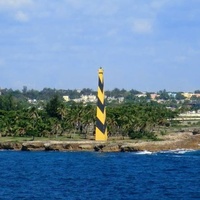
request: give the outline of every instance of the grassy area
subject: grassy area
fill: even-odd
[[[53,135],[55,136],[45,137],[34,137],[34,141],[67,141],[74,140],[72,141],[76,140],[78,141],[79,140],[86,140],[85,137],[85,135],[81,135],[76,133],[74,133],[70,134],[61,136],[57,136]],[[5,137],[0,137],[0,142],[18,142],[33,141],[33,137],[31,136],[17,137],[11,136],[7,136]],[[95,138],[91,136],[87,136],[87,139],[92,140],[90,139],[94,139]]]
[[[200,124],[182,123],[175,126],[168,127],[156,129],[155,133],[157,136],[158,137],[154,139],[157,140],[161,140],[162,136],[172,133],[190,131],[194,130],[195,128],[198,129],[200,128]],[[72,134],[67,134],[62,136],[58,136],[42,137],[34,137],[34,141],[75,141],[86,140],[84,134],[81,135],[77,133],[70,133]],[[33,141],[33,137],[32,136],[16,137],[6,136],[8,137],[0,137],[0,142],[18,142]],[[108,140],[109,142],[113,142],[120,141],[120,140],[130,142],[128,141],[134,141],[128,137],[116,136],[113,137],[109,137]],[[90,137],[88,134],[87,139],[90,140],[94,140],[94,136],[90,135]],[[148,141],[151,139],[140,138],[139,140]],[[138,140],[136,139],[134,140],[136,141]]]
[[[7,136],[9,137],[0,137],[0,142],[21,142],[28,141],[32,139],[32,137],[11,137]]]

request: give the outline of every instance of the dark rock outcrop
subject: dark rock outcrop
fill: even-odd
[[[0,145],[0,149],[9,150],[21,150],[22,146],[22,144],[21,143],[13,142],[1,142]]]
[[[200,134],[200,129],[194,129],[192,133],[194,134],[192,135]]]
[[[105,146],[105,144],[98,144],[94,146],[94,150],[96,151],[100,151],[101,152]]]

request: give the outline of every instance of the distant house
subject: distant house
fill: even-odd
[[[94,103],[97,102],[97,98],[96,95],[81,95],[81,101],[85,103],[92,102]]]
[[[157,99],[155,98],[159,96],[159,95],[155,93],[151,93],[153,94],[150,94],[151,99],[153,100]]]
[[[172,92],[168,92],[168,95],[171,97],[176,98],[176,93]]]
[[[37,100],[35,99],[28,99],[28,103],[32,104],[36,104],[37,102]]]
[[[119,103],[122,103],[124,101],[124,97],[119,97],[118,100]]]
[[[63,97],[66,102],[70,101],[70,100],[69,96],[63,96]]]
[[[114,101],[120,103],[122,103],[124,101],[124,97],[117,97],[119,98],[113,97],[106,97],[107,101],[110,103]]]
[[[136,94],[135,96],[139,98],[144,97],[146,97],[148,95],[144,93],[142,94]]]
[[[199,97],[200,97],[200,94],[193,93],[187,92],[181,94],[185,97],[185,98],[189,100],[189,98],[190,100],[192,96]]]
[[[80,102],[86,103],[90,103],[88,102],[95,103],[97,102],[97,98],[96,95],[81,95],[81,97],[79,98],[74,99],[70,99],[69,96],[63,96],[64,100],[67,102],[71,100],[77,103],[82,103]]]
[[[114,97],[107,97],[107,100],[109,103],[113,101],[116,101],[116,98]]]
[[[200,97],[200,94],[197,93],[196,95],[196,93],[191,96],[193,96]]]
[[[194,93],[185,92],[181,94],[187,99],[190,99],[194,94]]]

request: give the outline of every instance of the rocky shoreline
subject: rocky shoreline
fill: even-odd
[[[149,151],[154,152],[171,150],[182,149],[189,149],[200,150],[200,134],[195,135],[189,132],[187,133],[175,133],[163,136],[161,141],[135,141],[115,140],[104,142],[99,142],[90,140],[80,141],[28,141],[20,143],[21,142],[0,142],[0,150],[7,150],[30,151],[87,151],[110,152],[126,152],[145,151]]]

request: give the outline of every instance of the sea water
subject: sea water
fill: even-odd
[[[139,199],[160,200],[174,199],[181,200],[200,199],[200,151],[176,150],[178,151],[170,151],[155,153],[148,152],[128,153],[108,153],[86,152],[30,152],[0,151],[0,200],[31,200],[35,199],[59,200],[65,199],[68,200],[96,199],[108,200],[112,199],[117,200]]]

